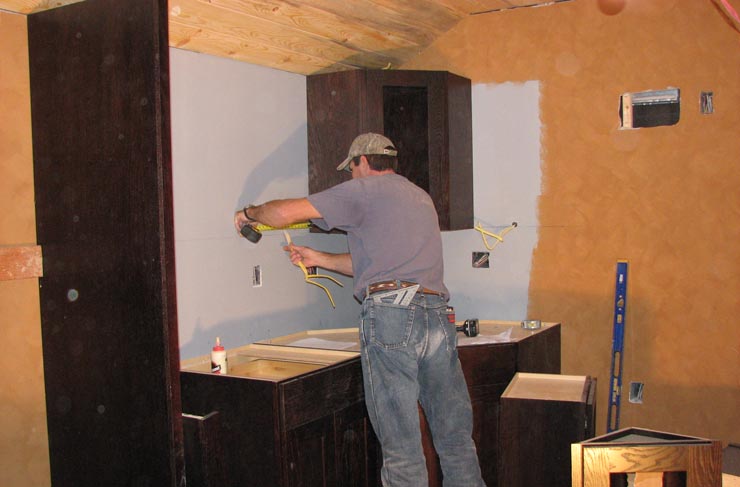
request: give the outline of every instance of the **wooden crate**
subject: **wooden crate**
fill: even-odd
[[[687,487],[722,487],[722,474],[721,470],[722,454],[721,442],[717,441],[638,428],[627,428],[572,445],[572,487],[610,487],[616,485],[625,485],[624,479],[628,473],[643,474],[662,473],[665,478],[658,480],[660,485],[683,485]]]

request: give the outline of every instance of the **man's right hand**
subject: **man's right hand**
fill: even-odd
[[[309,247],[302,246],[298,246],[294,244],[291,244],[284,247],[285,251],[289,252],[289,258],[294,265],[299,265],[300,261],[307,267],[319,266],[320,257],[322,253]]]
[[[317,267],[335,272],[352,277],[353,273],[351,255],[348,253],[339,253],[339,254],[320,251],[314,249],[310,247],[299,246],[292,243],[284,247],[284,250],[290,253],[290,261],[297,266],[300,261],[307,267]]]

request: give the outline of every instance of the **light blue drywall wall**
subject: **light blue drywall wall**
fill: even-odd
[[[506,234],[503,241],[488,251],[479,232],[468,230],[443,233],[446,283],[452,294],[450,304],[455,306],[457,320],[470,318],[508,320],[520,320],[526,318],[531,259],[537,240],[537,200],[540,193],[540,149],[539,82],[533,81],[525,83],[477,84],[472,87],[474,192],[475,223],[480,222],[484,229],[498,234],[513,222],[517,222],[518,226]],[[472,255],[474,251],[490,252],[490,268],[472,269]],[[489,237],[489,245],[496,241]]]
[[[308,329],[356,326],[358,305],[351,295],[351,279],[334,275],[346,284],[344,289],[326,281],[338,306],[333,310],[321,288],[304,283],[302,271],[290,263],[282,247],[284,239],[280,233],[268,233],[255,245],[238,236],[232,222],[233,212],[251,202],[258,203],[273,199],[308,195],[305,77],[267,68],[177,49],[170,49],[173,171],[177,299],[181,358],[186,359],[208,353],[217,335],[228,348]],[[306,230],[291,231],[295,243],[335,251],[346,251],[346,237],[309,234]],[[263,272],[263,287],[252,288],[252,267],[259,264]]]
[[[230,348],[303,330],[357,326],[358,304],[351,295],[351,279],[332,274],[346,285],[343,289],[326,280],[338,307],[333,309],[322,289],[303,282],[301,271],[290,263],[281,248],[285,241],[281,233],[267,233],[256,246],[237,235],[232,223],[233,211],[251,202],[258,203],[277,198],[306,196],[308,187],[305,76],[298,75],[178,49],[170,49],[170,56],[177,297],[181,359],[207,354],[217,335]],[[472,251],[486,251],[478,231],[470,230],[443,233],[446,280],[458,318],[522,320],[526,315],[531,256],[537,240],[536,202],[540,191],[540,156],[539,83],[529,83],[472,86],[475,220],[496,234],[515,220],[518,224],[491,253],[490,269],[472,269]],[[346,251],[346,238],[338,235],[318,235],[298,230],[290,232],[295,243],[332,251]],[[252,288],[252,267],[262,266],[264,286]]]

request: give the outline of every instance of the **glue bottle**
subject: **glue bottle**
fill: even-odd
[[[450,306],[447,306],[446,309],[447,318],[448,322],[453,324],[456,323],[456,318],[455,314],[454,307]]]
[[[224,348],[220,342],[220,337],[216,337],[216,342],[211,352],[211,369],[212,373],[217,374],[228,374],[228,365],[227,361],[226,352]]]

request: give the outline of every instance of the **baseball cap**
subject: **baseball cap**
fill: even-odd
[[[375,154],[397,156],[397,151],[391,140],[384,136],[376,133],[365,133],[356,137],[352,143],[349,150],[348,157],[337,166],[338,171],[346,169],[353,158],[362,155]]]

